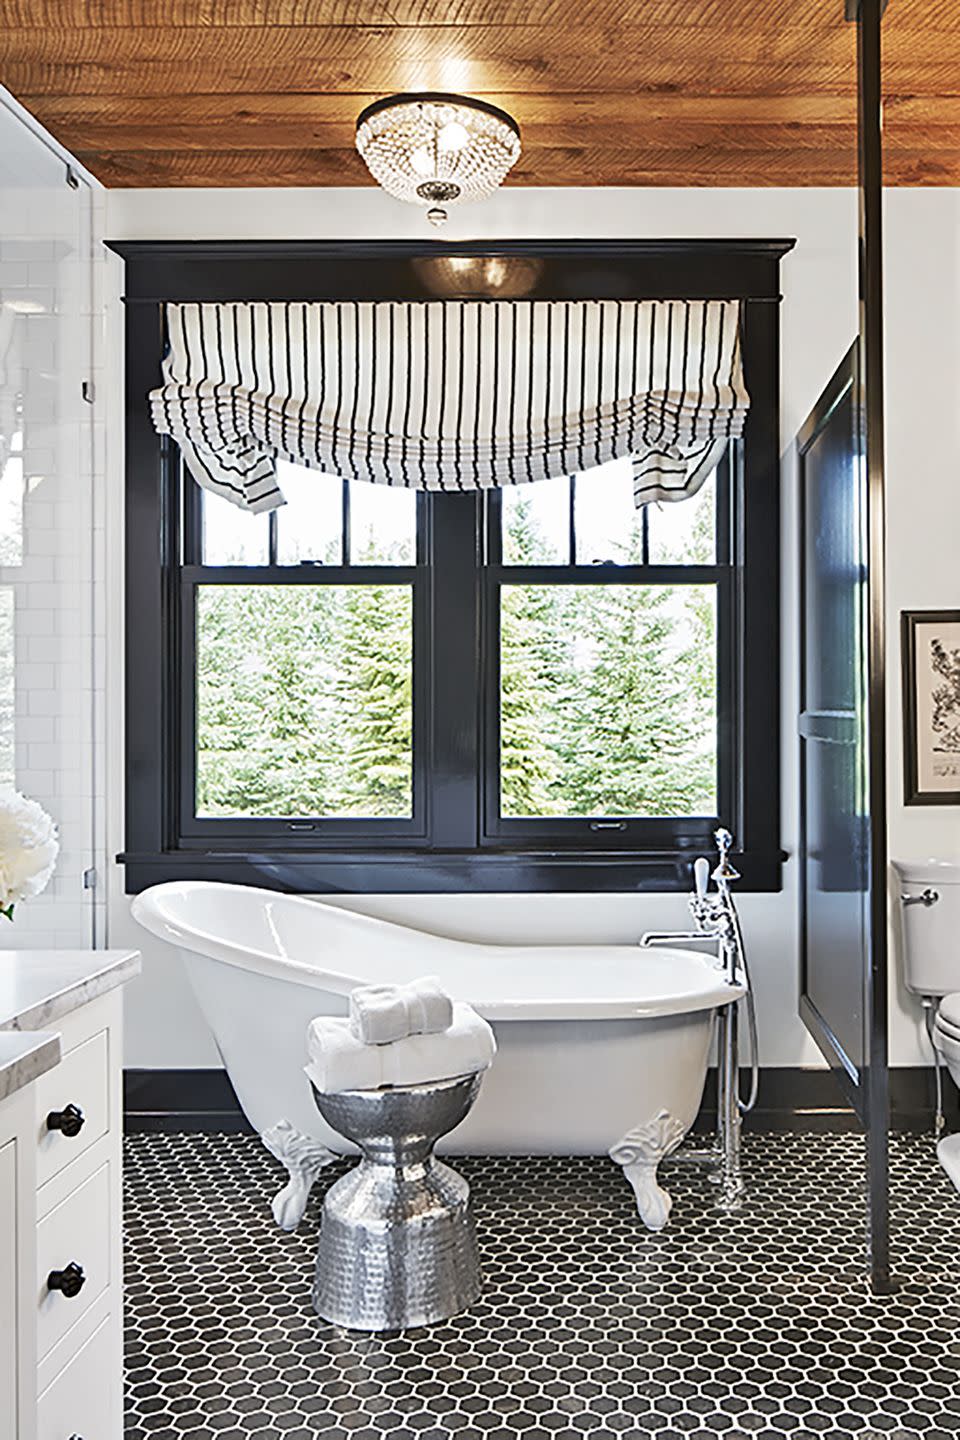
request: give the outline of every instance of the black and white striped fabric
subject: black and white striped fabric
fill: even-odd
[[[199,484],[254,512],[283,504],[276,478],[277,457],[338,476],[397,486],[452,491],[486,489],[587,471],[616,458],[632,458],[636,504],[692,496],[714,469],[730,437],[741,435],[749,403],[741,370],[738,301],[483,301],[167,304],[168,351],[163,364],[163,385],[150,394],[155,427],[174,437]]]

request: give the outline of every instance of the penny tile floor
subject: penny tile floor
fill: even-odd
[[[670,1225],[657,1235],[643,1229],[620,1171],[603,1159],[466,1159],[452,1162],[471,1181],[485,1281],[483,1297],[471,1312],[439,1327],[378,1338],[341,1331],[318,1320],[310,1306],[310,1288],[320,1199],[343,1165],[325,1173],[300,1231],[284,1235],[273,1224],[268,1203],[283,1174],[254,1136],[139,1134],[126,1139],[127,1440],[481,1440],[608,1440],[612,1437],[726,1436],[727,1440],[855,1436],[862,1440],[955,1440],[960,1434],[960,1199],[936,1165],[929,1138],[905,1137],[893,1141],[893,1220],[900,1288],[893,1298],[872,1297],[863,1278],[863,1146],[855,1134],[746,1136],[747,1203],[731,1218],[712,1209],[715,1191],[699,1167],[666,1164],[661,1172],[675,1199]]]

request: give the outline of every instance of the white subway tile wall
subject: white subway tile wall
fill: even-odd
[[[12,784],[45,807],[59,824],[61,851],[56,874],[44,895],[17,906],[13,924],[1,921],[0,947],[88,946],[102,934],[95,891],[84,884],[85,873],[95,868],[99,819],[96,779],[97,670],[96,581],[102,527],[96,527],[97,443],[94,408],[82,395],[83,382],[95,383],[94,360],[98,322],[95,292],[94,238],[99,198],[40,137],[0,102],[0,784]]]

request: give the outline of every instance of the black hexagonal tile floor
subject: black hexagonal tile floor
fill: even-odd
[[[274,1226],[268,1204],[283,1174],[253,1136],[133,1135],[126,1140],[126,1440],[436,1440],[678,1440],[686,1435],[746,1440],[811,1440],[848,1435],[863,1440],[960,1440],[960,1199],[936,1165],[929,1138],[899,1137],[893,1143],[894,1231],[900,1290],[889,1299],[871,1296],[863,1278],[863,1146],[851,1135],[753,1135],[746,1137],[747,1200],[734,1217],[716,1212],[712,1185],[696,1166],[664,1166],[675,1203],[669,1227],[655,1236],[641,1226],[620,1171],[602,1158],[472,1159],[454,1161],[472,1185],[484,1275],[484,1295],[471,1312],[439,1327],[386,1337],[346,1333],[318,1320],[309,1301],[321,1193],[346,1166],[325,1173],[300,1231],[288,1236]]]

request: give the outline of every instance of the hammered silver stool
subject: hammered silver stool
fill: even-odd
[[[482,1072],[416,1086],[324,1093],[312,1086],[316,1105],[329,1126],[361,1150],[360,1163],[328,1190],[323,1205],[313,1293],[313,1305],[320,1317],[343,1328],[362,1331],[392,1331],[429,1325],[450,1318],[468,1308],[479,1296],[480,1282],[476,1240],[467,1181],[433,1154],[435,1143],[466,1117],[480,1088]]]

